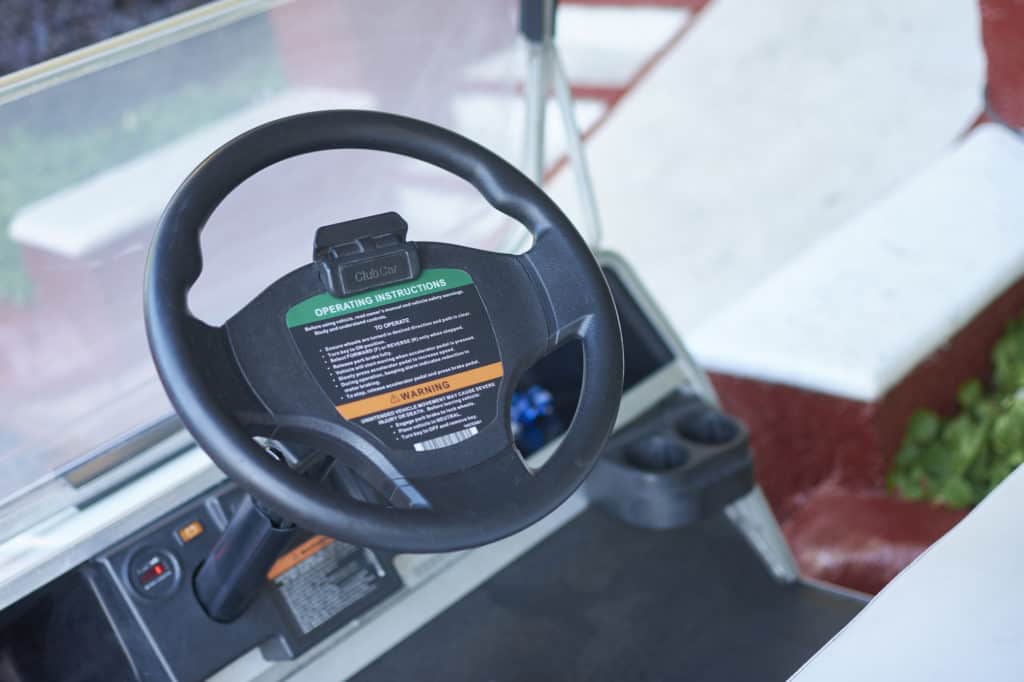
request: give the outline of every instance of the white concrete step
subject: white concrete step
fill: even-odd
[[[827,236],[688,335],[689,347],[706,368],[719,372],[798,387],[871,403],[878,399],[1024,274],[1024,141],[1016,135],[991,123],[979,127],[939,162],[835,232]]]
[[[976,0],[952,0],[939,7],[927,0],[868,0],[852,3],[824,3],[811,0],[715,0],[697,15],[684,37],[622,101],[589,139],[587,147],[605,227],[606,244],[631,260],[650,289],[658,294],[676,328],[686,334],[795,255],[942,156],[980,111],[985,68]],[[574,219],[580,219],[572,176],[565,173],[554,182],[552,193]]]

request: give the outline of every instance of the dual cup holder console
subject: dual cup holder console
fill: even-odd
[[[587,493],[594,503],[630,524],[659,529],[678,527],[712,516],[750,491],[754,484],[751,454],[746,430],[739,422],[694,396],[675,394],[614,435],[586,484]]]

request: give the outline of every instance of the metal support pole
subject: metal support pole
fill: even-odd
[[[575,176],[578,196],[584,213],[583,233],[588,243],[594,248],[598,247],[602,235],[602,231],[596,197],[584,150],[582,136],[576,117],[570,82],[554,41],[556,0],[523,0],[521,4],[521,31],[527,42],[527,68],[524,88],[525,110],[525,122],[522,170],[539,185],[543,184],[546,143],[546,111],[549,94],[553,91],[563,125],[569,161]]]
[[[760,487],[755,485],[752,491],[727,507],[725,511],[728,518],[743,534],[749,543],[758,553],[776,580],[789,584],[799,578],[799,570],[789,547]]]
[[[547,48],[551,66],[553,90],[561,113],[567,148],[568,157],[575,176],[578,195],[590,234],[587,241],[595,248],[600,244],[603,234],[596,197],[584,149],[582,135],[575,117],[575,112],[570,83],[561,58],[552,42]]]
[[[543,182],[545,148],[546,121],[545,117],[550,78],[550,72],[545,44],[529,42],[528,47],[526,80],[524,85],[525,119],[524,141],[522,160],[522,171],[539,185]]]

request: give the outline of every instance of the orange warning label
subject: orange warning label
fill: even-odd
[[[342,417],[350,420],[438,396],[499,378],[503,376],[503,366],[501,362],[496,362],[458,373],[367,398],[337,405],[337,410]]]
[[[316,535],[307,540],[286,554],[280,557],[271,567],[267,574],[267,579],[272,581],[334,542],[332,538],[320,535]]]

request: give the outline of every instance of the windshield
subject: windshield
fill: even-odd
[[[142,322],[141,283],[149,240],[163,206],[188,172],[213,149],[247,128],[288,114],[324,108],[371,108],[415,116],[455,129],[517,162],[522,148],[524,58],[517,32],[517,3],[510,0],[467,0],[443,3],[320,1],[293,3],[214,3],[234,10],[157,25],[138,41],[115,40],[106,48],[0,80],[0,390],[0,503],[172,414],[150,361]],[[274,279],[309,260],[316,226],[396,209],[410,223],[410,238],[443,240],[498,250],[514,243],[523,230],[493,211],[466,183],[424,165],[383,154],[327,152],[285,162],[258,174],[236,191],[214,214],[203,235],[205,269],[190,298],[194,312],[207,322],[220,323]],[[551,161],[561,156],[556,138],[548,145]]]

